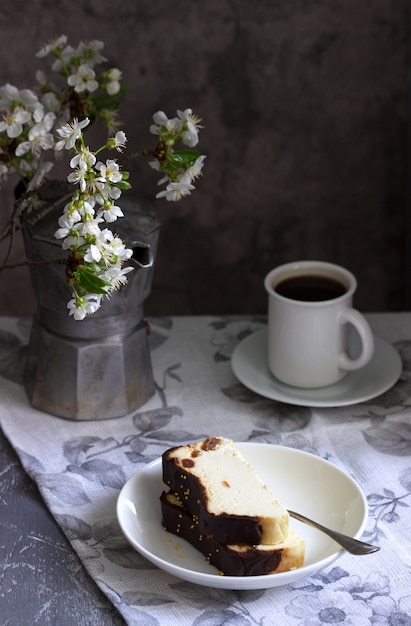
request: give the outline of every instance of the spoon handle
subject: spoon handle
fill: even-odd
[[[360,555],[369,554],[380,550],[380,546],[375,546],[358,540],[328,528],[294,511],[288,510],[290,516],[319,530],[328,535],[348,552],[355,555]]]

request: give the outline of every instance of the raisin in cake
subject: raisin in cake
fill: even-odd
[[[211,536],[219,544],[238,544],[242,543],[254,545],[265,544],[271,545],[287,541],[289,533],[289,514],[236,448],[231,440],[220,437],[210,437],[204,441],[173,448],[166,451],[162,457],[163,481],[178,498],[197,523],[199,531],[202,535]]]

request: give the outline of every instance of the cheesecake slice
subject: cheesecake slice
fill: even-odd
[[[176,495],[171,492],[163,492],[160,498],[161,504],[163,528],[168,531],[187,541],[201,553],[205,556],[206,560],[216,567],[221,575],[236,576],[257,576],[285,572],[302,566],[304,562],[305,543],[294,531],[290,530],[286,539],[274,545],[264,544],[259,545],[237,544],[222,544],[213,537],[201,534],[196,518],[190,514]]]
[[[200,533],[213,538],[217,543],[226,544],[273,545],[287,540],[289,532],[289,513],[263,482],[254,469],[235,447],[230,439],[219,437],[211,437],[203,441],[169,449],[162,455],[163,481],[178,498],[196,522]]]

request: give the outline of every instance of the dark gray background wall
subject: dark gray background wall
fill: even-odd
[[[147,133],[153,111],[163,109],[172,117],[177,108],[191,107],[205,120],[200,147],[207,155],[205,174],[194,195],[178,205],[157,201],[156,208],[162,227],[152,294],[146,304],[147,314],[182,314],[266,312],[266,298],[262,285],[264,274],[275,265],[300,258],[316,258],[340,263],[351,269],[359,279],[357,306],[366,311],[397,310],[403,307],[405,261],[404,254],[408,65],[408,0],[209,0],[200,3],[187,0],[82,0],[75,3],[61,0],[32,0],[19,3],[3,0],[0,7],[0,84],[10,82],[21,88],[31,86],[39,63],[33,55],[49,39],[65,32],[75,46],[80,39],[103,39],[110,63],[121,68],[130,87],[121,112],[131,151],[151,146],[152,136]],[[0,273],[0,314],[32,314],[35,308],[27,268]],[[131,164],[133,192],[151,196],[156,192],[156,177],[143,160]],[[0,226],[12,204],[12,184],[0,189]],[[13,254],[17,261],[22,255],[20,243]]]

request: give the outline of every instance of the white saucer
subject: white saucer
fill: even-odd
[[[370,362],[361,369],[350,372],[338,383],[323,388],[309,389],[296,388],[285,384],[274,378],[268,369],[267,358],[267,329],[265,328],[245,338],[234,350],[231,361],[234,374],[247,387],[258,394],[271,399],[294,405],[312,407],[334,407],[350,405],[366,401],[379,395],[386,391],[396,383],[402,373],[402,364],[401,357],[392,345],[379,337],[374,336],[374,353]]]
[[[294,519],[290,520],[291,527],[305,540],[305,562],[301,568],[282,573],[258,576],[222,576],[215,567],[209,564],[203,555],[182,538],[164,531],[161,521],[160,493],[167,488],[162,481],[162,465],[161,457],[145,466],[128,480],[120,492],[117,502],[117,517],[123,533],[132,546],[150,561],[166,572],[186,581],[209,587],[225,589],[265,589],[290,584],[308,576],[328,566],[345,552],[326,535]],[[253,466],[264,482],[269,486],[284,505],[338,531],[359,538],[366,527],[368,515],[367,501],[361,488],[353,479],[336,466],[318,456],[300,450],[267,444],[253,443],[237,443],[236,447]]]

